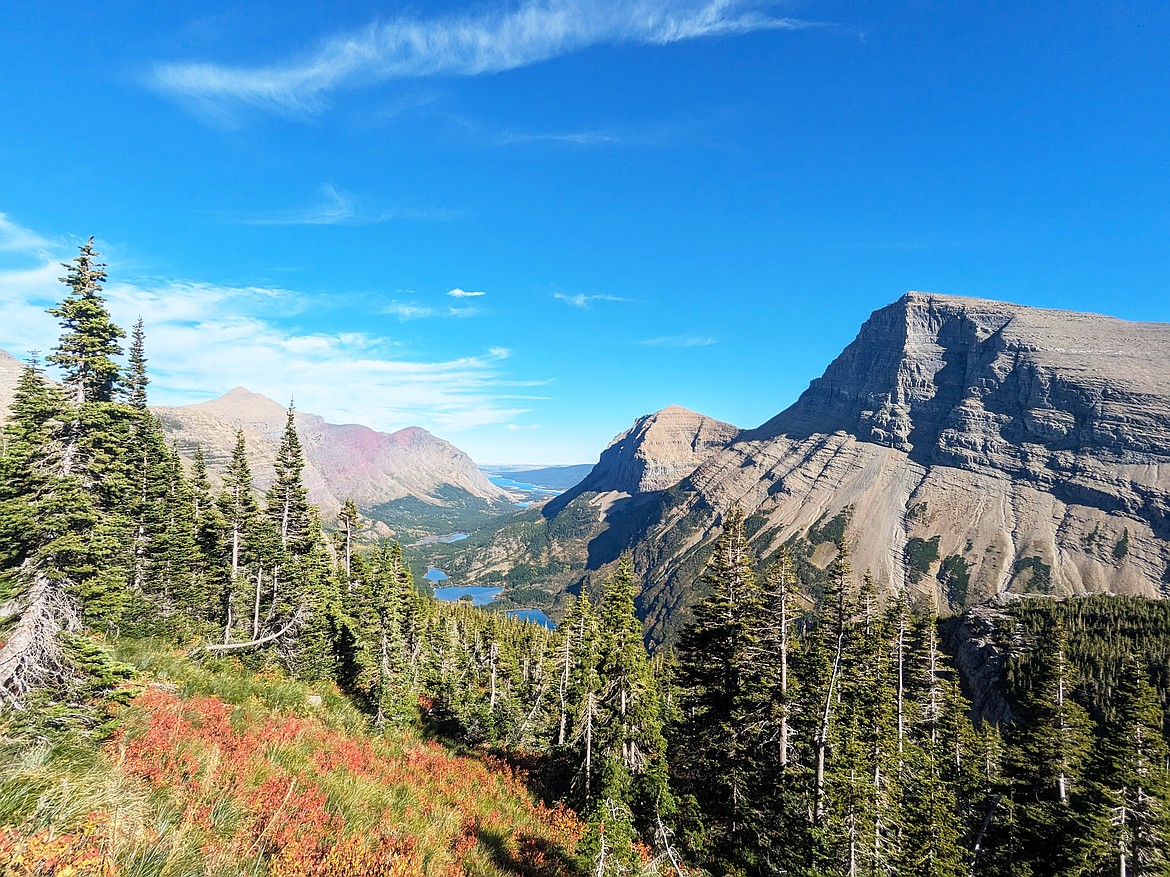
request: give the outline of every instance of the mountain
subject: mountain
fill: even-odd
[[[362,511],[398,530],[434,532],[476,525],[512,506],[506,493],[491,483],[462,450],[416,426],[387,434],[356,424],[334,425],[315,415],[297,411],[294,418],[307,461],[303,476],[310,498],[328,519],[336,515],[347,498],[352,498]],[[271,482],[277,448],[286,423],[286,408],[268,398],[238,386],[216,400],[180,407],[153,407],[169,437],[189,459],[197,445],[203,448],[213,480],[224,470],[234,447],[236,430],[243,428],[256,488],[264,491]],[[0,421],[6,412],[23,363],[0,350]]]
[[[573,500],[586,493],[612,493],[623,497],[646,494],[672,486],[691,473],[714,452],[728,444],[740,432],[737,428],[673,404],[656,413],[639,418],[630,429],[616,437],[602,454],[590,473],[573,488],[549,504],[549,513],[555,514]]]
[[[614,438],[584,480],[540,507],[506,516],[455,545],[427,546],[427,560],[462,581],[506,584],[510,589],[504,596],[525,605],[553,606],[565,600],[566,590],[589,580],[653,521],[666,491],[726,446],[740,431],[734,426],[674,405],[638,419],[631,428]]]
[[[581,530],[585,565],[559,578],[562,587],[593,583],[621,550],[631,548],[644,585],[639,604],[652,640],[662,640],[684,617],[724,513],[734,503],[744,508],[754,551],[765,560],[787,542],[811,578],[836,555],[835,538],[843,533],[850,544],[854,570],[871,572],[885,590],[907,586],[916,597],[953,612],[1003,592],[1064,595],[1100,592],[1164,596],[1170,570],[1170,325],[1134,323],[1100,316],[915,292],[872,314],[856,338],[792,406],[757,429],[729,434],[722,445],[716,439],[691,461],[677,458],[678,443],[653,444],[644,419],[616,441],[585,482],[545,507],[547,531]],[[594,522],[582,513],[582,504],[592,507]]]
[[[23,364],[5,351],[0,350],[0,422],[4,419],[15,389]]]
[[[490,482],[463,451],[417,426],[387,434],[356,424],[332,425],[319,416],[297,411],[294,418],[306,459],[304,479],[310,498],[327,518],[335,515],[347,498],[352,498],[359,508],[395,526],[428,525],[423,519],[430,510],[442,520],[445,508],[489,510],[506,503],[506,494]],[[271,483],[277,448],[286,423],[286,408],[266,397],[239,387],[214,400],[186,406],[154,408],[168,435],[186,454],[201,445],[212,473],[222,472],[229,460],[237,429],[243,429],[256,484],[261,490]]]

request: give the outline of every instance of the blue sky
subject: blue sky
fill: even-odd
[[[867,315],[912,288],[1161,321],[1170,320],[1170,68],[1168,3],[755,2],[748,0],[333,2],[116,3],[6,4],[0,21],[0,346],[16,355],[53,346],[57,328],[42,310],[61,296],[58,266],[91,233],[110,264],[110,307],[124,324],[145,317],[155,403],[176,404],[211,398],[239,384],[335,420],[393,429],[416,423],[452,441],[480,462],[586,463],[639,415],[676,403],[749,428],[789,405],[852,337]]]

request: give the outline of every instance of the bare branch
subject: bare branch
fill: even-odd
[[[208,644],[203,647],[204,651],[214,653],[233,651],[256,648],[274,641],[278,639],[300,624],[304,619],[305,612],[303,607],[298,607],[292,618],[279,630],[261,637],[244,642],[216,644]]]

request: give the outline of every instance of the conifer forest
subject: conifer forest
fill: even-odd
[[[398,542],[374,538],[352,501],[329,523],[307,499],[302,451],[290,406],[271,487],[258,496],[242,431],[222,479],[212,479],[201,451],[182,458],[149,408],[149,325],[115,326],[102,297],[107,274],[90,240],[66,268],[62,299],[51,311],[62,329],[44,359],[63,379],[55,383],[35,358],[24,366],[0,444],[0,749],[0,874],[430,874],[997,877],[1170,875],[1170,602],[1104,596],[1020,601],[1003,608],[1003,714],[994,719],[973,709],[971,683],[956,670],[949,621],[850,564],[847,530],[826,573],[812,588],[785,550],[763,564],[749,549],[742,512],[729,508],[686,623],[670,645],[648,653],[638,612],[639,583],[627,556],[597,594],[582,590],[553,630],[464,604],[440,604],[412,574]]]

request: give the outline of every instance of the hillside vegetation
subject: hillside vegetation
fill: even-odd
[[[74,730],[36,734],[11,719],[3,730],[0,778],[0,857],[5,874],[186,875],[415,875],[558,875],[574,873],[571,857],[583,827],[568,811],[546,809],[527,793],[522,777],[500,760],[456,756],[408,728],[370,735],[369,719],[331,686],[291,681],[274,665],[253,673],[231,658],[195,664],[153,642],[122,642],[113,657],[138,671],[109,698],[90,705],[113,729],[104,737]]]
[[[632,555],[625,552],[599,587],[573,593],[555,631],[463,605],[440,604],[420,593],[397,542],[362,543],[363,523],[352,501],[344,503],[336,531],[324,530],[302,481],[303,457],[291,409],[267,494],[254,495],[245,438],[238,432],[223,488],[213,494],[198,454],[188,471],[148,410],[144,328],[136,325],[126,367],[100,292],[104,273],[89,243],[68,270],[69,294],[56,309],[64,333],[49,359],[65,373],[62,389],[30,363],[22,373],[0,451],[0,818],[4,875],[221,875],[343,877],[366,875],[686,876],[917,877],[1170,876],[1170,750],[1166,724],[1168,640],[1165,605],[1142,600],[1024,603],[1000,632],[1016,719],[1009,724],[975,723],[951,659],[942,651],[933,603],[853,569],[845,515],[814,517],[806,538],[760,543],[768,522],[733,505],[721,512],[717,536],[687,550],[700,585],[690,614],[680,618],[676,650],[647,654]],[[907,560],[922,572],[939,562],[932,540],[921,540]],[[539,588],[551,561],[531,556],[521,585]],[[505,767],[487,753],[527,766],[524,774]]]

